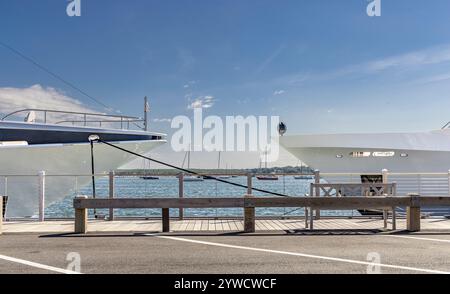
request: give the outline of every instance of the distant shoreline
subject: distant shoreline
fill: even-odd
[[[287,166],[285,167],[259,168],[249,169],[198,169],[192,168],[191,170],[199,174],[217,174],[221,175],[225,174],[236,175],[247,175],[248,173],[255,174],[289,174],[295,175],[302,174],[313,174],[313,170],[308,167],[297,167]],[[152,174],[174,176],[180,174],[180,171],[173,169],[120,169],[115,172],[119,175],[141,175]]]

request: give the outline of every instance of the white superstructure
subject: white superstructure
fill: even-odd
[[[450,168],[450,129],[443,129],[429,132],[405,133],[352,134],[297,135],[289,135],[280,137],[280,143],[287,150],[312,168],[325,173],[346,173],[379,174],[383,168],[396,173],[447,173]]]

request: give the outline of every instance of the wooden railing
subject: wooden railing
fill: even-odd
[[[407,231],[420,231],[420,207],[423,205],[450,206],[450,197],[419,197],[418,195],[400,196],[379,196],[367,197],[363,196],[351,197],[296,197],[288,198],[256,197],[248,195],[238,198],[140,198],[90,199],[85,196],[80,196],[74,199],[73,203],[75,210],[75,233],[86,233],[88,221],[87,209],[107,209],[120,208],[124,209],[145,208],[158,208],[162,209],[162,222],[163,232],[170,232],[170,222],[169,209],[172,208],[178,209],[183,208],[243,208],[244,212],[244,232],[255,232],[255,208],[260,207],[308,207],[320,209],[331,209],[335,210],[348,209],[385,209],[395,207],[407,207]],[[313,231],[313,217],[309,219],[309,228]],[[305,214],[305,227],[308,227],[308,216]]]

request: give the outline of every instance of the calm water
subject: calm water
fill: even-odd
[[[137,177],[116,177],[116,197],[129,198],[145,198],[178,197],[178,179],[174,177],[162,177],[158,180],[144,180]],[[241,197],[246,194],[246,189],[219,182],[212,180],[206,180],[202,182],[184,182],[185,197]],[[301,196],[309,192],[309,185],[313,180],[297,180],[290,176],[280,177],[278,181],[259,181],[253,178],[253,187],[294,196]],[[73,217],[73,198],[77,192],[63,200],[50,206],[46,210],[46,217]],[[227,209],[185,209],[185,216],[242,216],[242,209]],[[304,215],[304,210],[296,208],[257,208],[256,214],[262,216],[295,216]],[[158,209],[117,209],[114,213],[118,216],[160,216],[162,210]],[[107,178],[96,179],[97,198],[108,198],[108,189],[109,183]],[[323,211],[323,215],[347,215],[358,214],[357,212],[347,211]],[[82,195],[92,195],[92,187],[89,185],[78,189],[78,193]],[[247,181],[246,177],[229,178],[228,181],[234,182],[246,185]],[[174,216],[178,215],[178,209],[172,209],[170,214]],[[261,196],[272,196],[258,192],[254,192],[254,195]],[[104,214],[108,214],[108,210],[99,210],[98,213]]]

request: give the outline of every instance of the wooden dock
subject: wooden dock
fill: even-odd
[[[171,232],[242,232],[244,228],[243,220],[235,219],[187,219],[181,220],[173,219],[171,222]],[[89,232],[160,232],[162,229],[162,224],[160,219],[152,219],[148,220],[118,220],[114,221],[92,220],[89,221]],[[29,221],[23,221],[5,222],[3,225],[3,234],[20,233],[72,233],[74,224],[73,220],[65,220],[63,221],[47,221],[43,222]],[[324,230],[353,230],[357,231],[364,230],[377,230],[384,231],[384,221],[379,218],[355,218],[351,219],[345,218],[322,218],[315,221],[315,231]],[[305,230],[305,224],[303,219],[257,219],[255,224],[256,228],[256,232],[271,232]],[[431,230],[433,231],[450,230],[450,220],[446,219],[422,219],[422,230]],[[406,230],[406,219],[397,219],[397,230]]]

